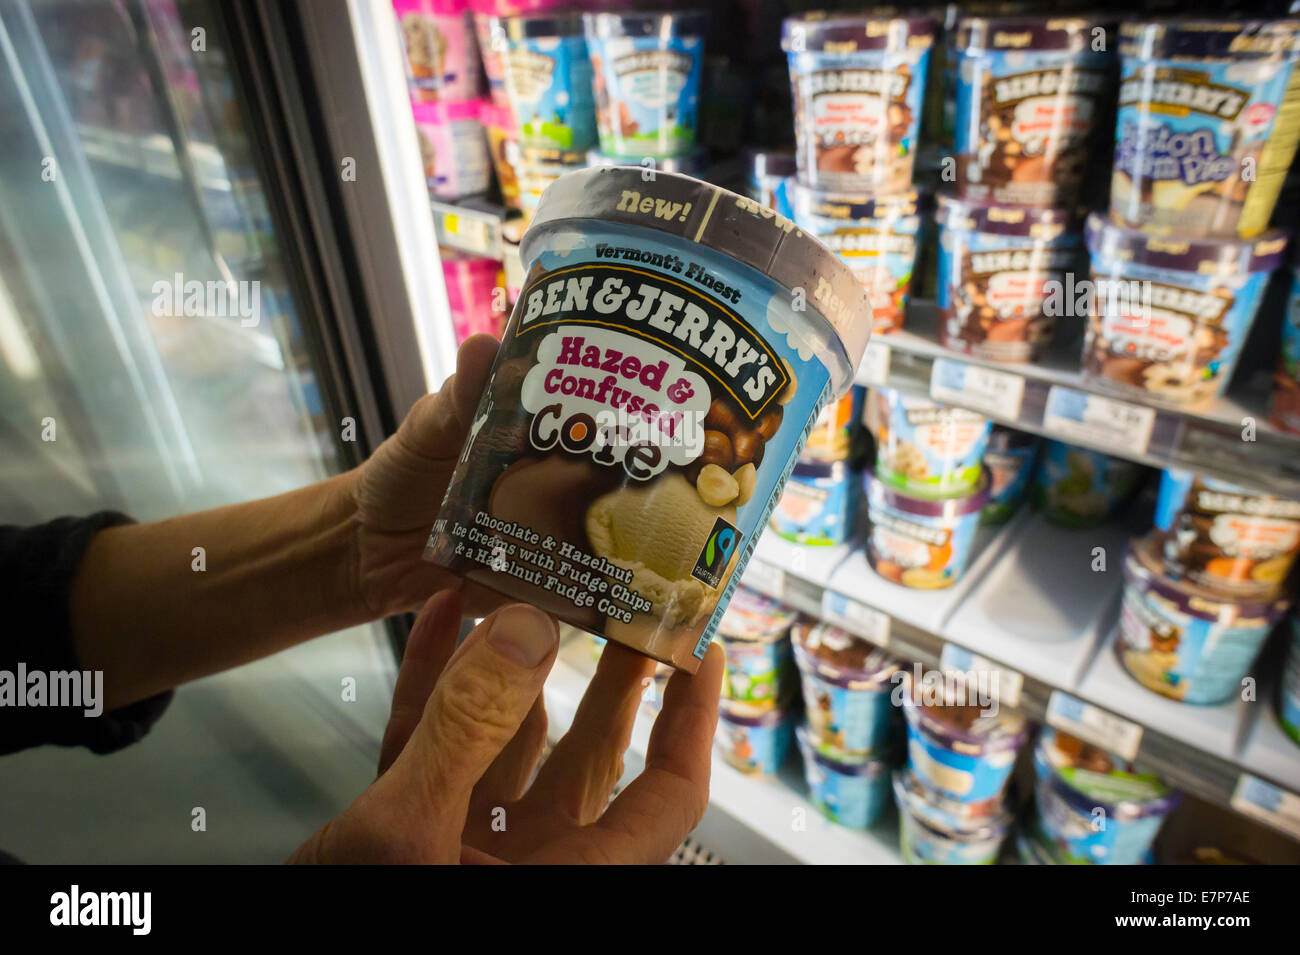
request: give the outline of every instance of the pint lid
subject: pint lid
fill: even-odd
[[[1117,225],[1100,213],[1091,213],[1084,229],[1089,252],[1095,258],[1118,263],[1131,262],[1156,268],[1165,268],[1192,272],[1202,275],[1232,275],[1273,270],[1284,262],[1289,233],[1277,228],[1252,239],[1212,239],[1190,240],[1151,236],[1141,231]]]
[[[977,485],[971,491],[954,495],[938,495],[930,496],[910,494],[879,479],[871,468],[863,472],[863,482],[867,495],[869,507],[882,505],[890,509],[903,513],[952,521],[958,517],[980,511],[986,506],[992,495],[990,470],[983,466]]]
[[[1252,620],[1263,620],[1271,624],[1282,617],[1289,605],[1289,600],[1283,595],[1272,601],[1244,600],[1220,596],[1189,582],[1173,579],[1163,573],[1161,563],[1155,551],[1152,536],[1133,539],[1126,550],[1123,567],[1126,588],[1134,588],[1141,594],[1152,593],[1164,604],[1192,617],[1216,624]]]
[[[811,624],[802,622],[795,625],[791,632],[792,643],[797,663],[802,670],[810,670],[830,682],[847,688],[858,689],[889,690],[900,667],[899,661],[865,639],[844,629],[822,622]]]
[[[781,46],[787,52],[822,52],[839,54],[859,52],[899,52],[929,48],[934,39],[935,23],[929,16],[872,17],[865,15],[849,15],[818,11],[787,19],[782,22]]]
[[[955,230],[985,232],[1011,236],[1036,238],[1050,240],[1077,227],[1079,215],[1074,209],[1047,207],[1030,207],[984,201],[962,199],[948,195],[938,195],[936,219],[940,226]]]
[[[1102,31],[1100,53],[1112,49],[1109,34],[1113,29],[1113,21],[1083,16],[1056,17],[1030,16],[977,17],[962,18],[957,25],[955,48],[958,52],[973,55],[988,51],[1056,50],[1074,52],[1084,52],[1095,49],[1096,31]]]
[[[1120,29],[1120,54],[1127,57],[1156,59],[1209,58],[1227,59],[1236,58],[1293,57],[1300,51],[1300,20],[1185,20],[1159,19],[1146,21],[1123,23]]]
[[[598,39],[652,37],[663,39],[686,36],[702,36],[708,25],[709,13],[703,9],[667,12],[640,11],[583,13],[583,21],[588,37]]]
[[[749,198],[696,179],[665,172],[656,173],[650,182],[637,167],[599,166],[568,173],[547,186],[520,246],[525,264],[533,259],[532,247],[546,231],[562,225],[578,225],[583,220],[642,228],[686,239],[758,271],[789,290],[804,289],[807,306],[799,315],[804,320],[809,337],[816,340],[819,356],[830,371],[836,397],[848,389],[873,327],[867,293],[852,272],[824,245],[789,220]]]
[[[778,601],[744,587],[738,587],[718,625],[717,632],[724,639],[760,642],[770,642],[786,636],[799,615],[795,610]]]
[[[818,189],[795,180],[788,184],[796,217],[810,215],[834,220],[879,219],[909,216],[917,213],[921,194],[914,189],[896,194],[876,196],[865,194],[856,194]]]
[[[489,22],[489,29],[495,45],[500,41],[508,40],[516,42],[526,39],[540,39],[561,36],[583,36],[583,22],[581,13],[554,12],[500,17],[492,17]]]

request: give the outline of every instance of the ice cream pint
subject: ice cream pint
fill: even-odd
[[[768,775],[778,771],[792,740],[795,723],[790,715],[779,710],[772,710],[760,715],[740,714],[723,707],[720,711],[715,738],[715,747],[726,762],[742,772],[757,775]]]
[[[1155,515],[1155,536],[1167,575],[1231,596],[1266,601],[1277,595],[1300,550],[1300,502],[1244,488],[1234,484],[1174,469],[1162,472]]]
[[[890,697],[899,668],[899,662],[857,635],[824,623],[812,625],[799,623],[792,632],[792,642],[800,676],[806,715],[808,741],[812,748],[841,762],[862,760],[889,748],[897,723]]]
[[[859,279],[869,296],[876,334],[884,334],[901,329],[916,262],[921,218],[918,212],[918,194],[914,189],[896,195],[874,197],[826,192],[792,181],[788,187],[795,221],[801,228],[817,237],[841,258]]]
[[[556,180],[545,193],[520,246],[527,276],[426,551],[426,559],[691,673],[697,668],[770,510],[823,403],[847,391],[870,334],[864,292],[847,269],[823,245],[752,200],[687,177],[610,166],[573,172]]]
[[[1112,46],[1104,23],[1082,17],[1024,17],[964,18],[958,24],[955,45],[959,57],[954,132],[957,194],[969,199],[1042,207],[1072,206],[1078,201],[1088,159],[1114,89]]]
[[[1266,229],[1300,134],[1300,85],[1294,78],[1297,49],[1297,21],[1167,21],[1123,23],[1120,33],[1121,68],[1110,207],[1112,221],[1154,234],[1180,238],[1252,238]]]
[[[1009,710],[993,713],[974,703],[946,705],[925,700],[925,687],[912,680],[912,687],[902,695],[908,728],[908,766],[921,782],[944,798],[965,804],[1000,803],[1014,764],[1017,750],[1026,735],[1025,718]]]
[[[866,16],[811,14],[804,18],[783,21],[782,46],[788,57],[794,103],[797,165],[800,180],[814,187],[852,192],[869,189],[897,193],[910,188],[934,24],[928,17],[874,18]]]
[[[1088,528],[1098,526],[1114,516],[1127,501],[1137,485],[1143,469],[1140,465],[1088,449],[1050,440],[1045,443],[1039,457],[1032,494],[1035,506],[1053,523],[1072,528]]]
[[[983,460],[991,475],[990,500],[982,511],[980,521],[984,525],[999,525],[1007,522],[1019,507],[1027,492],[1033,472],[1040,441],[1035,435],[1000,426],[994,426]]]
[[[507,97],[518,126],[520,144],[525,159],[534,164],[573,164],[582,162],[585,152],[597,143],[591,69],[580,14],[555,13],[490,19],[491,39],[501,57]]]
[[[846,461],[824,462],[800,460],[796,464],[769,519],[770,528],[783,538],[799,544],[818,546],[831,546],[845,542],[852,532],[854,514],[858,500],[857,483]]]
[[[440,198],[454,199],[485,192],[491,184],[492,168],[487,139],[480,118],[480,101],[412,104],[426,182],[431,193]]]
[[[1267,637],[1288,606],[1285,599],[1251,602],[1220,597],[1190,584],[1169,579],[1162,571],[1149,537],[1132,541],[1124,561],[1124,587],[1116,646],[1122,664],[1138,682],[1159,694],[1189,703],[1210,704],[1225,702],[1241,691],[1241,683]]]
[[[480,95],[478,46],[473,36],[472,17],[468,0],[391,0],[402,39],[410,97],[413,103],[467,101]]]
[[[939,231],[936,301],[940,311],[939,342],[955,351],[990,361],[1029,362],[1038,357],[1050,341],[1057,316],[1071,313],[1076,297],[1072,275],[1085,264],[1082,239],[1074,229],[1078,219],[1068,210],[1056,208],[1033,209],[939,197]]]
[[[879,480],[911,493],[922,495],[960,494],[972,490],[981,478],[982,460],[992,425],[988,418],[965,409],[944,406],[926,399],[904,394],[893,389],[881,388],[874,391],[876,406],[873,410],[877,449],[876,471]]]
[[[520,209],[520,188],[517,170],[521,161],[517,130],[512,113],[508,108],[489,101],[480,101],[479,117],[487,137],[489,153],[502,195],[503,202],[508,208]]]
[[[597,122],[602,152],[621,157],[668,157],[688,152],[695,146],[704,40],[709,15],[701,11],[673,13],[635,12],[588,13],[583,17],[592,70]]]
[[[866,829],[875,821],[888,803],[890,768],[888,762],[878,759],[843,762],[817,750],[811,743],[806,730],[801,725],[796,731],[812,803],[829,819],[848,828]]]
[[[1010,814],[1000,809],[997,813],[962,821],[936,808],[933,801],[935,795],[912,770],[904,769],[893,774],[892,785],[900,819],[900,850],[905,864],[970,865],[990,865],[995,863],[1011,822]]]
[[[1181,794],[1170,790],[1155,774],[1141,773],[1114,755],[1044,725],[1033,753],[1036,774],[1035,799],[1039,832],[1053,858],[1073,864],[1139,865],[1143,862],[1166,816],[1181,802]]]
[[[793,695],[795,678],[789,634],[797,615],[793,609],[748,589],[738,588],[718,626],[717,635],[724,648],[726,659],[722,696],[733,712],[759,711],[773,708]]]
[[[1114,225],[1095,213],[1088,217],[1086,229],[1094,291],[1083,352],[1083,374],[1104,380],[1113,388],[1178,407],[1196,407],[1220,397],[1226,388],[1261,301],[1270,273],[1284,261],[1287,234],[1276,230],[1249,241],[1222,239],[1187,240],[1158,238]]]
[[[882,482],[876,474],[867,472],[864,476],[870,527],[866,547],[867,561],[880,576],[896,584],[917,589],[941,589],[953,585],[963,573],[971,555],[983,508],[988,504],[990,479],[985,470],[979,482],[969,493],[944,497],[916,496]]]

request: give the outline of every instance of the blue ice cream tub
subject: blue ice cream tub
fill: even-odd
[[[845,14],[812,14],[783,21],[781,43],[788,56],[793,96],[798,174],[801,181],[813,187],[844,191],[877,190],[882,193],[904,192],[911,187],[928,64],[936,26],[928,16],[875,17]]]
[[[955,124],[956,184],[958,195],[968,199],[1038,207],[1071,207],[1078,201],[1093,144],[1098,140],[1114,89],[1112,45],[1105,21],[1086,17],[966,17],[958,23],[954,45],[958,56]]]
[[[682,12],[612,12],[584,14],[584,24],[592,71],[597,125],[602,153],[621,157],[670,157],[690,152],[696,141],[704,39],[709,17],[705,11]]]
[[[1155,774],[1141,773],[1118,757],[1044,725],[1033,753],[1037,780],[1035,790],[1038,829],[1054,856],[1067,863],[1131,865],[1143,864],[1166,817],[1181,801],[1181,794],[1168,788]]]
[[[867,291],[871,303],[875,334],[886,334],[901,329],[915,268],[922,220],[919,210],[920,195],[915,189],[889,196],[831,192],[806,186],[793,179],[787,188],[796,223],[831,248],[854,273]]]
[[[534,165],[580,165],[587,150],[598,143],[591,67],[580,14],[550,13],[545,14],[490,18],[489,25],[493,45],[500,55],[506,94],[519,131],[519,143],[524,159]]]
[[[718,626],[718,637],[726,654],[726,666],[721,697],[733,712],[747,707],[768,708],[780,704],[794,694],[796,676],[789,631],[799,616],[793,608],[741,586],[737,589]]]
[[[989,814],[965,815],[952,812],[948,799],[932,791],[912,769],[903,769],[893,773],[892,788],[900,819],[900,848],[905,864],[986,865],[994,864],[1012,821],[1011,816],[1000,804]]]
[[[870,527],[865,549],[868,561],[874,571],[886,580],[907,587],[925,590],[941,589],[954,585],[964,572],[973,550],[982,512],[989,500],[990,475],[985,468],[975,490],[960,496],[933,497],[914,495],[886,484],[869,471],[863,475]]]
[[[988,804],[1000,801],[1014,765],[1017,752],[1027,733],[1025,719],[1017,713],[999,707],[995,714],[975,703],[946,704],[941,697],[930,698],[934,692],[925,682],[912,680],[910,687],[902,694],[904,714],[907,720],[909,767],[921,782],[944,798],[965,804]]]
[[[811,801],[826,817],[839,824],[850,828],[865,829],[872,825],[888,803],[891,767],[888,761],[880,759],[846,762],[839,761],[818,750],[811,744],[804,726],[797,726],[796,733],[804,763],[805,777],[809,787]]]
[[[1101,525],[1115,515],[1128,500],[1138,485],[1142,472],[1141,465],[1086,448],[1048,439],[1040,453],[1032,491],[1035,506],[1052,522],[1069,528],[1088,528]]]
[[[1284,262],[1288,235],[1276,229],[1251,240],[1159,238],[1113,224],[1095,212],[1088,217],[1085,230],[1094,288],[1083,352],[1083,372],[1114,389],[1176,407],[1195,407],[1222,397],[1257,313],[1270,273]]]
[[[757,775],[769,775],[778,771],[789,749],[794,730],[794,720],[791,714],[779,708],[774,708],[762,713],[755,713],[749,710],[738,711],[727,705],[720,706],[715,742],[715,746],[725,762],[742,772]]]
[[[1300,108],[1300,85],[1295,79],[1300,21],[1217,20],[1207,19],[1126,22],[1121,26],[1119,48],[1121,65],[1109,218],[1119,224],[1175,239],[1256,237],[1266,230],[1300,133],[1295,114]]]
[[[998,525],[1006,523],[1020,506],[1028,490],[1041,440],[1035,435],[995,424],[982,459],[991,476],[990,499],[981,512],[980,524],[985,525]]]
[[[842,543],[851,536],[858,499],[858,482],[845,461],[828,462],[801,460],[796,463],[781,495],[772,511],[769,521],[770,528],[782,538],[802,545],[831,546]]]
[[[688,672],[697,670],[770,512],[823,405],[847,392],[870,333],[864,292],[849,271],[819,242],[753,200],[691,178],[660,171],[648,182],[636,167],[602,166],[565,174],[547,188],[520,244],[526,277],[427,546],[425,558],[483,585]]]
[[[891,748],[899,730],[897,713],[890,696],[901,667],[898,661],[860,637],[826,623],[809,624],[799,623],[791,632],[796,665],[799,669],[806,714],[806,734],[809,744],[820,753],[842,762],[858,761]]]

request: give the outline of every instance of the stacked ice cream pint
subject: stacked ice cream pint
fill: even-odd
[[[830,546],[843,543],[851,536],[859,498],[857,479],[849,461],[851,432],[863,389],[854,388],[837,401],[829,404],[823,409],[810,431],[781,496],[773,508],[768,523],[770,529],[780,537],[798,544],[816,546]]]
[[[1007,789],[1019,748],[1028,733],[1022,716],[998,704],[995,688],[981,688],[968,682],[953,682],[934,670],[919,678],[910,673],[900,688],[907,727],[907,766],[893,775],[893,788],[900,815],[900,842],[904,861],[910,864],[994,864],[1013,819]]]
[[[1287,584],[1300,549],[1300,502],[1181,470],[1166,470],[1161,476],[1153,531],[1130,542],[1124,561],[1124,588],[1116,647],[1121,663],[1140,684],[1162,695],[1188,703],[1219,704],[1242,695],[1244,682],[1266,639],[1288,608]]]
[[[806,718],[796,731],[812,802],[831,820],[852,829],[870,827],[888,804],[890,772],[898,760],[900,727],[892,696],[901,676],[900,664],[864,639],[827,623],[796,623],[792,638],[803,698]]]
[[[1084,267],[1079,204],[1096,143],[1109,127],[1103,120],[1113,96],[1112,30],[1103,21],[1081,16],[1059,17],[989,15],[958,19],[948,47],[956,89],[950,166],[940,177],[953,185],[939,200],[936,296],[940,314],[939,339],[950,349],[986,361],[1020,363],[1038,360],[1054,333],[1056,319],[1073,307],[1073,275]]]
[[[869,294],[875,333],[886,334],[901,329],[917,256],[922,197],[913,183],[920,121],[935,25],[928,16],[884,16],[814,13],[784,21],[781,44],[788,57],[794,106],[796,175],[783,190],[793,218],[801,228],[820,239],[849,266]]]
[[[1294,76],[1300,49],[1300,21],[1159,20],[1125,23],[1119,31],[1120,79],[1109,214],[1093,213],[1088,219],[1087,238],[1095,290],[1083,358],[1085,374],[1122,392],[1177,407],[1196,407],[1222,396],[1256,314],[1269,274],[1282,263],[1288,236],[1284,231],[1268,228],[1280,188],[1300,135],[1300,87]]]
[[[422,165],[430,194],[443,199],[457,199],[487,191],[492,183],[492,162],[479,110],[489,102],[481,96],[479,53],[469,0],[392,0],[402,40],[406,72]]]
[[[789,634],[798,614],[791,608],[745,588],[738,588],[719,624],[716,636],[725,653],[726,663],[715,746],[724,760],[742,772],[758,775],[774,774],[780,767],[792,741],[797,700],[796,677]]]
[[[991,499],[991,475],[983,461],[993,424],[988,418],[965,409],[953,408],[883,387],[869,393],[868,424],[876,438],[876,464],[863,475],[870,527],[866,542],[867,559],[876,573],[890,582],[915,589],[942,589],[953,585],[962,575],[970,557],[983,510]]]
[[[639,165],[649,172],[664,171],[700,177],[707,166],[707,151],[697,143],[705,37],[710,15],[702,9],[665,11],[614,10],[584,14],[583,24],[591,69],[598,141],[586,157],[591,165]]]
[[[1135,865],[1151,862],[1152,844],[1165,818],[1181,801],[1181,794],[1168,788],[1157,775],[1141,772],[1120,757],[1044,725],[1040,730],[1033,754],[1035,777],[1033,806],[1017,836],[1017,849],[1023,863],[1034,864],[1096,864]]]

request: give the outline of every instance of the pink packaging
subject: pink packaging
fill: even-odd
[[[458,345],[473,334],[484,333],[500,338],[502,321],[506,314],[504,290],[497,284],[501,265],[495,260],[466,254],[456,250],[440,249],[448,300]]]
[[[412,107],[426,180],[431,193],[439,198],[454,199],[484,192],[489,188],[492,168],[487,139],[479,115],[481,101],[450,103],[413,103]]]
[[[470,100],[480,95],[479,55],[469,0],[392,0],[404,46],[408,83],[412,103]]]

